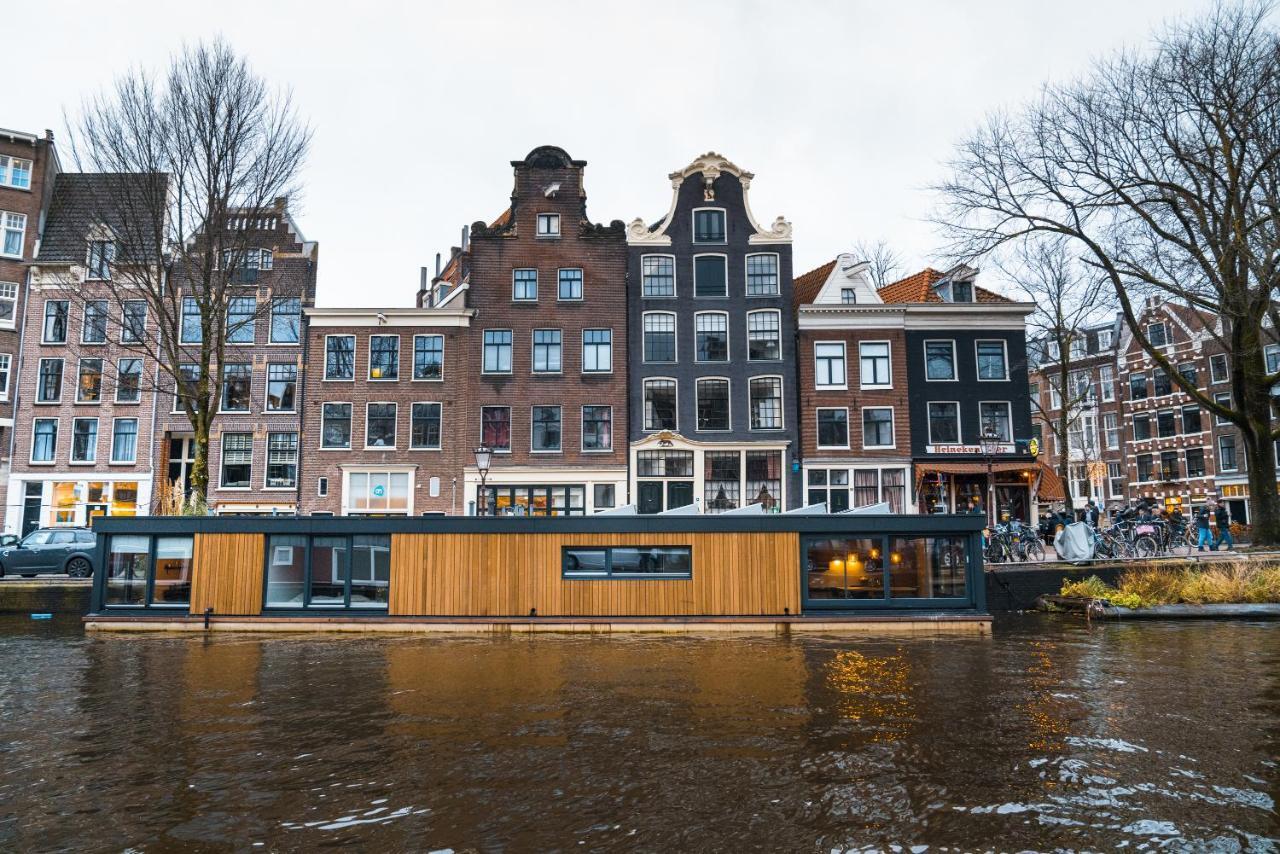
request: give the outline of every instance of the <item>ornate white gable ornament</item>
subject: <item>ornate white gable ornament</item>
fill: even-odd
[[[735,175],[742,184],[744,209],[754,233],[748,238],[750,244],[787,243],[792,239],[792,225],[782,216],[778,216],[769,228],[762,227],[752,213],[749,202],[749,188],[754,175],[738,166],[713,150],[696,157],[688,166],[669,174],[672,185],[672,200],[668,213],[659,226],[651,231],[642,218],[635,219],[627,226],[627,239],[629,244],[670,246],[671,241],[666,232],[674,216],[680,186],[692,175],[701,174],[704,183],[703,196],[704,201],[715,201],[714,181],[726,172]]]

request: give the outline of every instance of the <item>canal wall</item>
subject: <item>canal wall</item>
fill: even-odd
[[[2,579],[0,583],[0,613],[25,613],[87,614],[91,601],[92,579],[40,579],[24,580]]]
[[[1059,593],[1064,581],[1079,581],[1094,575],[1113,586],[1126,566],[1120,565],[1095,565],[1080,567],[1064,565],[1045,567],[1003,567],[985,572],[986,600],[989,611],[995,612],[1035,610],[1037,598],[1043,595],[1055,595]]]

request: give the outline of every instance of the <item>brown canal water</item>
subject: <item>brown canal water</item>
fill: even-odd
[[[1089,626],[1049,617],[1004,619],[992,638],[890,639],[659,636],[467,638],[85,636],[77,623],[0,619],[0,851],[314,851],[343,846],[380,851],[827,851],[902,846],[902,850],[1277,850],[1280,846],[1280,625],[1233,623],[1136,623]]]

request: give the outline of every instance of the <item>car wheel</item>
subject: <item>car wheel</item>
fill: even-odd
[[[66,567],[66,571],[69,576],[79,578],[85,578],[91,575],[93,569],[87,559],[80,557],[70,559]]]

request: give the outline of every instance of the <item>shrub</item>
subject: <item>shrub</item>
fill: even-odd
[[[1179,569],[1145,566],[1128,569],[1121,575],[1115,589],[1096,576],[1074,581],[1064,581],[1060,592],[1062,596],[1103,600],[1117,606],[1133,608],[1165,604],[1280,603],[1280,564],[1267,564],[1240,561],[1208,565],[1197,569]]]
[[[1126,570],[1119,579],[1117,586],[1121,592],[1135,596],[1145,604],[1171,604],[1179,601],[1181,588],[1185,584],[1184,571],[1180,569],[1172,569],[1149,566]]]

